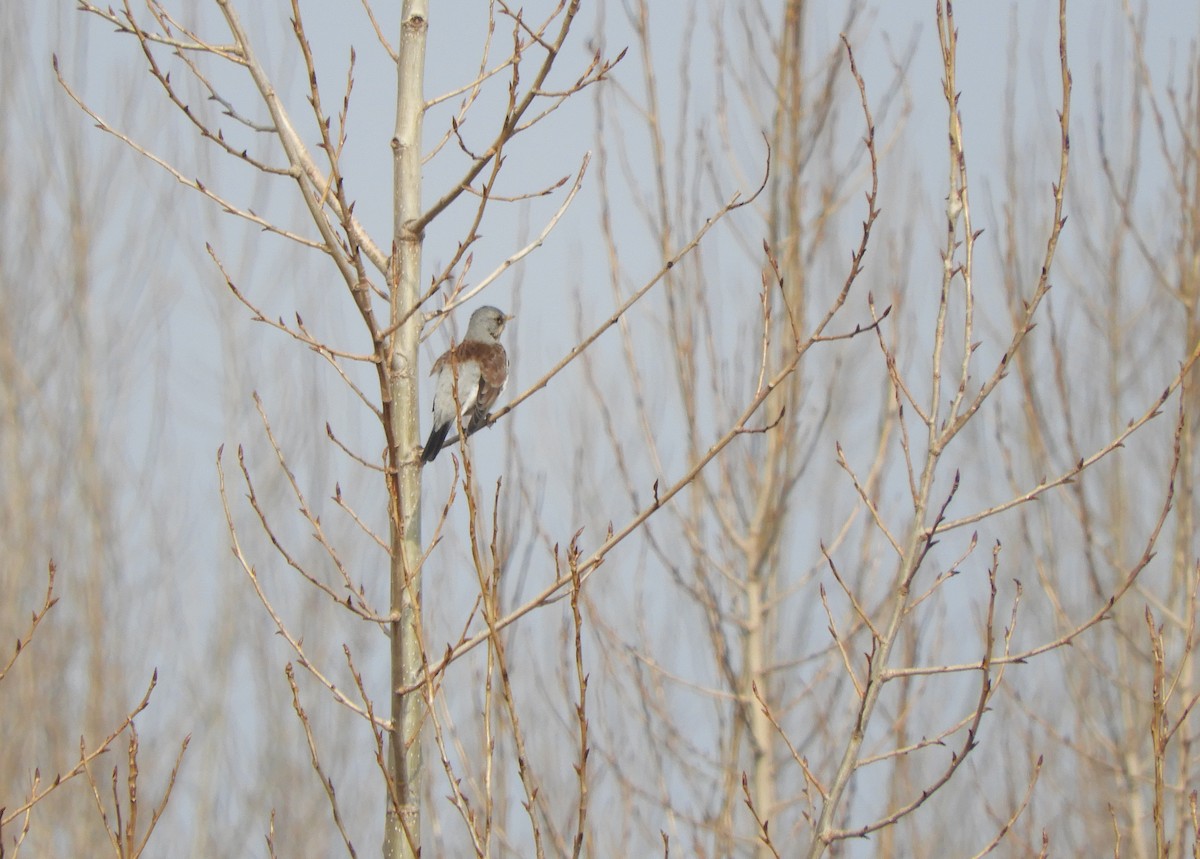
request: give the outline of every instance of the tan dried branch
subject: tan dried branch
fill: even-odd
[[[54,561],[49,561],[47,575],[47,589],[41,606],[32,612],[29,626],[23,635],[18,635],[12,656],[0,669],[0,681],[3,681],[8,672],[22,653],[30,644],[39,626],[48,613],[58,603],[58,598],[54,596],[54,581],[57,570]]]
[[[739,437],[774,389],[790,376],[845,303],[853,286],[861,273],[873,226],[878,214],[878,178],[873,139],[873,125],[868,121],[867,147],[872,163],[872,186],[866,197],[867,215],[863,222],[859,243],[852,253],[848,272],[840,290],[810,333],[809,337],[753,397],[729,428],[676,480],[618,530],[612,531],[579,567],[585,579],[603,563],[607,554],[632,534],[641,530],[643,524],[692,482],[735,438]],[[490,424],[547,384],[550,378],[581,353],[606,330],[617,322],[626,310],[661,280],[677,261],[694,249],[712,226],[731,211],[752,201],[762,188],[744,202],[738,193],[696,232],[685,246],[647,283],[630,296],[607,321],[575,347],[545,376],[507,406],[492,415]],[[537,608],[553,602],[570,581],[569,576],[559,575],[556,580],[527,602],[496,622],[497,628],[504,628]],[[479,633],[457,644],[430,670],[439,674],[451,662],[486,641],[488,633]]]
[[[249,493],[248,498],[265,532],[275,548],[288,564],[306,580],[323,592],[342,607],[365,619],[374,619],[378,614],[366,601],[363,587],[354,583],[338,552],[326,535],[318,517],[310,508],[274,434],[260,397],[255,391],[253,399],[269,443],[276,457],[280,470],[284,475],[299,505],[299,511],[312,528],[312,535],[336,568],[342,579],[343,586],[353,599],[336,591],[315,576],[289,553],[275,535],[265,511],[259,505],[250,476],[239,451],[239,460]]]
[[[805,794],[807,791],[807,785],[811,784],[825,800],[828,796],[827,791],[810,769],[807,759],[800,755],[790,738],[781,726],[769,706],[763,699],[756,684],[752,684],[752,692],[763,713],[767,718],[778,735],[785,743],[794,761],[800,768],[806,780]]]
[[[340,223],[348,227],[347,239],[351,247],[362,250],[379,272],[387,272],[387,257],[366,232],[347,208],[338,206],[337,196],[327,197],[325,191],[333,181],[319,169],[293,124],[273,83],[253,51],[248,34],[230,0],[215,0],[245,60],[246,67],[272,118],[278,138],[287,156],[302,195],[313,221],[324,241],[322,249],[333,259],[347,285],[353,288],[360,280],[345,253],[323,207],[323,202],[329,202]]]
[[[119,725],[98,744],[91,749],[87,749],[85,741],[81,736],[79,759],[73,768],[64,773],[58,773],[46,788],[38,790],[41,780],[40,770],[35,769],[33,787],[24,802],[10,810],[0,813],[0,829],[31,811],[34,806],[61,786],[82,773],[101,755],[108,751],[119,736],[132,724],[135,717],[145,710],[149,703],[150,697],[157,684],[157,671],[154,671],[145,695],[125,716]]]
[[[538,40],[547,53],[526,90],[518,99],[519,62],[514,62],[510,92],[510,104],[501,127],[488,149],[475,158],[462,178],[411,225],[413,231],[419,233],[435,218],[455,201],[497,156],[511,137],[525,130],[555,109],[561,102],[561,97],[549,108],[522,125],[522,119],[536,99],[542,97],[541,88],[556,60],[581,4],[581,0],[573,0],[568,4],[562,4],[552,13],[545,26],[562,11],[561,20],[557,34],[549,41]],[[622,57],[598,64],[598,58],[594,59],[584,83],[577,82],[573,90],[577,91],[589,84],[601,80]],[[514,54],[519,56],[522,49],[518,39]],[[516,13],[513,19],[519,19],[520,13]]]
[[[186,32],[191,38],[186,41],[166,34],[144,33],[144,38],[151,42],[182,51],[194,51],[218,54],[232,61],[240,62],[237,45],[219,45],[201,40],[192,32],[183,28],[179,28],[182,32]],[[117,33],[137,35],[136,24],[132,24],[128,18],[118,15],[112,7],[100,8],[87,0],[77,0],[77,9],[94,15],[114,25]],[[162,13],[161,6],[153,1],[149,4],[153,13]],[[126,3],[126,15],[130,14]]]
[[[326,688],[338,703],[377,726],[385,730],[391,730],[391,721],[374,716],[364,707],[350,700],[305,654],[301,640],[292,634],[264,590],[256,568],[250,562],[243,551],[226,490],[222,445],[217,452],[216,463],[220,496],[231,541],[231,551],[250,582],[261,603],[280,634],[296,654],[298,663]],[[253,497],[253,490],[243,452],[239,445],[238,452],[239,467]],[[360,616],[364,616],[361,610],[335,597],[337,603]],[[292,566],[292,562],[285,552],[284,556]],[[269,536],[279,549],[273,536]],[[374,619],[366,615],[365,619]]]
[[[698,247],[708,231],[732,212],[753,202],[764,189],[769,174],[769,158],[768,169],[764,174],[762,185],[745,200],[740,192],[733,194],[723,206],[709,217],[705,222],[677,252],[646,282],[621,303],[611,315],[589,334],[581,339],[571,350],[540,378],[506,405],[491,413],[487,421],[479,430],[492,425],[538,391],[545,387],[560,372],[583,353],[610,328],[618,324],[629,309],[656,286],[663,283],[669,271]],[[788,375],[790,371],[781,374],[771,382],[776,384]],[[446,444],[461,440],[461,436],[447,440]],[[841,298],[843,302],[849,287],[847,283]],[[567,584],[564,579],[559,587]]]
[[[578,726],[578,757],[575,765],[578,787],[578,797],[576,805],[576,830],[572,845],[572,858],[579,859],[582,853],[585,837],[589,795],[588,782],[588,761],[590,753],[587,702],[588,675],[584,669],[582,636],[583,632],[583,621],[580,606],[580,598],[582,583],[577,566],[571,570],[572,578],[570,602],[574,636],[574,665],[577,684],[577,698],[575,713]]]
[[[336,349],[311,335],[307,330],[300,315],[296,313],[296,327],[289,326],[280,319],[271,319],[244,294],[233,281],[211,245],[206,242],[206,250],[217,266],[227,286],[236,299],[253,313],[252,321],[259,322],[284,333],[305,345],[329,362],[349,389],[382,421],[382,411],[350,377],[338,362],[339,358],[366,363],[371,363],[379,367],[382,360],[379,351],[371,354],[353,353]],[[373,315],[366,314],[364,318],[370,330],[374,323]]]
[[[438,311],[438,315],[443,315],[473,298],[518,262],[542,246],[549,235],[558,224],[579,191],[590,162],[591,152],[585,154],[571,188],[562,202],[535,239],[508,257],[472,288],[461,294],[453,292],[442,309]],[[445,268],[441,278],[445,280],[456,263],[453,259]],[[456,259],[461,259],[461,252],[457,252]],[[470,235],[475,236],[474,228]]]
[[[500,679],[500,699],[508,719],[508,728],[516,753],[518,774],[525,797],[523,806],[529,819],[534,843],[534,853],[540,859],[545,857],[544,837],[548,831],[558,855],[566,854],[566,845],[556,828],[547,824],[551,820],[537,774],[533,771],[512,683],[506,645],[496,621],[500,614],[499,585],[502,569],[498,556],[496,540],[496,522],[494,518],[491,546],[491,564],[485,560],[482,540],[478,529],[479,517],[473,467],[469,449],[464,448],[463,459],[464,494],[468,507],[468,527],[470,551],[480,590],[480,607],[487,629],[488,648],[492,656],[490,660]],[[498,516],[500,485],[498,481],[493,516]],[[462,409],[456,409],[461,434]]]
[[[741,783],[744,803],[752,815],[758,829],[758,841],[764,847],[777,859],[780,859],[780,854],[770,837],[769,826],[769,821],[760,816],[759,812],[756,808],[749,787],[747,774],[742,772]]]
[[[1189,373],[1200,357],[1200,342],[1198,342],[1178,373],[1171,381],[1151,406],[1103,446],[1090,455],[1081,458],[1072,466],[1057,476],[1043,480],[1027,491],[1004,502],[966,516],[946,521],[938,529],[943,532],[973,524],[1038,498],[1051,489],[1070,483],[1082,473],[1115,451],[1124,447],[1124,443],[1143,426],[1161,414],[1161,408],[1174,392],[1183,385]]]
[[[371,0],[362,0],[362,4],[378,40],[380,44],[393,62],[398,62],[399,58],[398,52],[391,45],[384,34],[375,16]]]
[[[881,634],[875,627],[868,613],[861,604],[853,591],[842,578],[832,557],[822,542],[820,546],[820,550],[835,580],[849,600],[856,614],[862,622],[870,631],[873,638],[877,639],[881,638]]]
[[[871,515],[873,521],[877,528],[885,537],[897,555],[903,558],[903,549],[886,525],[878,508],[867,491],[865,486],[860,482],[856,474],[847,461],[841,445],[839,441],[835,446],[838,464],[848,475],[863,504]]]
[[[1021,801],[990,843],[973,855],[972,859],[981,859],[996,849],[1027,808],[1031,799],[1043,765],[1043,756],[1039,755],[1035,763],[1024,794]]]
[[[1169,855],[1169,842],[1166,835],[1165,808],[1165,784],[1164,769],[1166,764],[1167,742],[1166,732],[1168,719],[1166,708],[1165,680],[1166,676],[1165,655],[1162,628],[1156,625],[1148,606],[1143,614],[1149,633],[1153,669],[1151,688],[1151,712],[1149,724],[1153,765],[1153,819],[1155,843],[1155,855],[1161,857]]]
[[[357,855],[345,826],[337,799],[332,778],[327,775],[321,763],[311,722],[299,699],[300,695],[292,663],[288,662],[285,667],[285,673],[292,696],[293,709],[303,728],[310,755],[310,762],[326,794],[335,825],[350,856],[355,858]],[[350,661],[349,651],[346,647],[347,660]]]
[[[282,176],[291,175],[287,168],[276,167],[253,157],[246,149],[238,149],[226,140],[220,128],[215,131],[193,111],[187,101],[180,97],[168,74],[163,72],[156,59],[150,39],[138,24],[125,0],[126,17],[147,62],[150,75],[156,79],[173,105],[193,125],[203,138],[211,141],[225,152],[264,174]],[[175,54],[209,93],[212,98],[227,107],[227,114],[251,128],[257,127],[240,117],[227,100],[219,96],[215,88],[188,54],[176,50]],[[226,56],[231,61],[242,65],[240,57]],[[165,30],[167,19],[163,13],[159,19]],[[267,128],[267,132],[275,132],[274,128]],[[162,9],[155,4],[155,9]]]
[[[939,776],[909,802],[875,821],[853,829],[823,832],[818,828],[818,838],[827,845],[839,840],[864,837],[871,833],[890,826],[915,811],[948,782],[967,757],[977,746],[976,739],[983,716],[996,687],[992,674],[992,656],[995,639],[994,630],[995,605],[997,592],[996,581],[996,565],[989,569],[990,588],[985,625],[983,647],[984,655],[980,664],[981,679],[979,696],[972,712],[965,739],[957,752],[952,754],[950,762]],[[863,724],[862,712],[868,699],[864,699],[864,707],[860,710],[859,725]],[[855,770],[861,766],[861,762],[855,762]]]
[[[180,750],[175,760],[162,796],[157,804],[151,808],[151,819],[144,833],[138,835],[138,817],[140,806],[138,791],[139,766],[138,757],[140,746],[135,724],[130,723],[127,762],[126,790],[124,804],[128,811],[128,820],[123,820],[122,799],[118,786],[118,768],[114,766],[112,773],[112,792],[116,821],[114,826],[109,827],[107,814],[99,795],[98,786],[89,767],[84,767],[102,821],[108,834],[116,856],[120,859],[136,859],[143,854],[173,791],[182,761],[191,739],[190,734],[182,741]]]
[[[53,56],[52,61],[57,80],[71,99],[95,122],[98,129],[115,137],[140,155],[162,168],[178,182],[200,193],[215,203],[225,212],[247,220],[264,231],[275,234],[309,248],[323,250],[325,245],[296,233],[286,230],[248,209],[241,208],[215,192],[197,178],[189,178],[171,163],[146,148],[113,126],[90,107],[70,86],[62,76],[57,57]]]
[[[1121,582],[1109,594],[1102,605],[1083,621],[1077,623],[1056,638],[1025,650],[993,659],[993,665],[1019,664],[1044,653],[1070,645],[1085,632],[1112,617],[1112,609],[1131,590],[1141,574],[1155,556],[1157,543],[1172,507],[1176,488],[1175,484],[1180,462],[1183,425],[1182,421],[1176,427],[1173,457],[1169,467],[1168,483],[1162,507],[1146,540],[1142,554],[1129,568]],[[982,670],[981,662],[927,667],[888,669],[893,676]]]
[[[931,452],[941,450],[978,410],[1006,374],[1008,361],[1021,347],[1026,336],[1033,329],[1033,318],[1050,287],[1049,278],[1059,239],[1066,222],[1063,212],[1063,203],[1068,174],[1070,146],[1070,112],[1072,81],[1067,59],[1066,0],[1059,0],[1059,61],[1061,85],[1061,106],[1058,112],[1060,144],[1059,172],[1057,181],[1052,184],[1053,211],[1051,228],[1047,238],[1039,275],[1031,296],[1025,302],[1023,322],[1015,327],[1010,341],[996,368],[962,411],[952,410],[945,429]],[[953,27],[952,15],[947,4],[947,27]],[[973,349],[969,344],[966,351],[968,357]],[[955,402],[961,402],[961,396]]]

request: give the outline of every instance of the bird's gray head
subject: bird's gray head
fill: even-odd
[[[482,306],[472,313],[464,339],[490,343],[497,342],[507,322],[513,318],[492,306]]]

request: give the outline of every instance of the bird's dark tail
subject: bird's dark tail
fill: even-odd
[[[439,426],[434,426],[424,447],[421,458],[423,464],[427,464],[433,461],[440,451],[445,441],[451,424],[448,422]]]

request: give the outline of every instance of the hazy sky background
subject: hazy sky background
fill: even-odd
[[[210,632],[227,610],[217,584],[241,576],[230,558],[214,463],[220,445],[235,483],[235,448],[243,442],[268,502],[289,513],[296,505],[280,484],[251,405],[258,390],[287,452],[302,484],[333,519],[332,487],[354,488],[365,511],[382,499],[372,481],[323,440],[327,420],[341,439],[374,460],[380,440],[374,426],[324,363],[282,335],[250,322],[204,249],[209,242],[241,290],[271,317],[301,314],[313,332],[362,352],[362,330],[334,269],[322,258],[228,216],[92,126],[55,83],[49,56],[57,54],[65,79],[115,126],[231,199],[314,235],[289,179],[263,179],[214,152],[167,103],[134,41],[72,10],[72,4],[40,2],[4,14],[6,26],[17,28],[30,61],[16,80],[25,109],[3,129],[20,158],[2,165],[17,188],[28,165],[50,165],[56,184],[87,182],[95,244],[90,263],[89,305],[83,332],[56,327],[52,350],[79,351],[97,375],[102,447],[111,472],[111,509],[123,535],[110,560],[136,586],[119,599],[113,623],[135,631],[141,646],[127,655],[130,689],[142,690],[152,668],[160,668],[161,697],[186,700],[220,648]],[[1060,89],[1057,74],[1057,5],[1046,0],[958,3],[959,79],[975,225],[984,228],[977,277],[982,292],[997,275],[997,208],[1004,189],[1004,140],[1009,133],[1029,153],[1020,168],[1045,188],[1040,218],[1049,212]],[[869,2],[847,32],[875,110],[912,44],[916,47],[888,110],[878,114],[884,222],[904,224],[916,248],[909,268],[877,282],[937,284],[946,188],[946,114],[932,0]],[[508,394],[522,391],[609,314],[614,303],[596,225],[600,200],[595,156],[582,191],[545,246],[496,282],[485,295],[487,302],[520,314],[504,336],[516,363]],[[391,230],[391,150],[395,80],[357,2],[302,2],[329,111],[337,109],[353,44],[357,54],[348,144],[342,164],[356,214],[383,247]],[[583,525],[585,547],[601,540],[603,523],[628,516],[632,501],[618,495],[610,510],[586,509],[590,495],[567,483],[562,468],[589,420],[578,371],[559,377],[507,421],[476,440],[484,486],[511,465],[500,454],[510,432],[521,450],[522,487],[541,498],[544,530],[564,542]],[[651,20],[666,139],[682,178],[697,170],[697,124],[708,139],[719,138],[716,31],[737,47],[724,61],[745,66],[760,59],[739,40],[739,23],[716,2],[699,4],[694,31],[679,17],[688,4],[659,1]],[[1100,114],[1123,116],[1129,44],[1120,2],[1073,0],[1068,11],[1070,64],[1074,79],[1072,157],[1095,163]],[[529,190],[575,174],[584,157],[624,133],[615,124],[596,128],[593,88],[514,146],[500,194]],[[432,2],[426,92],[429,97],[473,78],[483,37],[482,2]],[[1146,20],[1145,60],[1155,93],[1188,84],[1179,78],[1200,34],[1200,5],[1192,0],[1152,0]],[[243,3],[243,16],[311,146],[317,140],[304,107],[303,72],[287,26],[288,3]],[[716,164],[708,208],[682,214],[697,225],[735,190],[749,191],[761,177],[766,104],[736,102],[726,121],[736,160]],[[476,282],[537,232],[562,199],[561,191],[547,198],[498,209],[485,224],[468,282]],[[609,57],[635,41],[620,2],[586,3],[551,83],[567,83],[597,46]],[[758,290],[757,272],[747,270],[740,242],[757,245],[756,221],[716,231],[703,253],[733,307]],[[228,705],[247,713],[244,739],[210,753],[234,756],[237,744],[272,735],[255,714],[256,683],[280,684],[283,648],[267,669],[243,666]],[[631,204],[618,214],[618,237],[633,289],[662,262]],[[814,3],[806,46],[815,58],[840,52],[846,3]],[[1086,209],[1097,189],[1077,188],[1069,201],[1060,280],[1083,276],[1069,261],[1088,219],[1110,216]],[[450,256],[469,211],[461,205],[430,227],[424,249],[427,276]],[[847,163],[861,161],[862,120],[848,79],[836,132]],[[425,200],[433,200],[460,175],[464,158],[450,146],[425,173]],[[528,523],[516,524],[518,553],[543,552],[511,596],[533,591],[545,578],[544,551]],[[213,78],[257,117],[264,115],[239,71],[221,68]],[[485,98],[462,131],[470,143],[486,144],[497,115]],[[641,98],[639,59],[632,49],[611,82]],[[1155,141],[1146,137],[1141,188],[1160,186],[1163,172]],[[651,181],[638,157],[647,143],[636,131],[624,138],[634,183]],[[438,141],[456,99],[430,112],[425,125],[426,143]],[[862,210],[856,202],[836,233],[847,259]],[[427,472],[426,487],[439,499],[449,490],[447,457]],[[217,42],[222,30],[211,4],[183,4],[197,13]],[[280,568],[260,536],[246,535],[264,569]],[[429,609],[442,636],[454,636],[456,612]],[[166,737],[197,728],[172,720],[146,729]],[[665,478],[679,475],[681,450],[667,446]],[[399,2],[379,9],[389,37],[395,32]],[[145,236],[142,255],[126,256],[120,237]],[[632,323],[643,333],[655,330],[654,304]],[[611,333],[595,349],[601,363],[620,348]],[[440,562],[449,578],[461,549],[447,546]],[[442,351],[449,331],[431,333],[426,356]],[[728,336],[753,318],[730,311]],[[452,330],[460,331],[477,300],[457,314]],[[1005,88],[1015,81],[1015,113],[1006,109]],[[553,4],[525,3],[531,20]],[[52,282],[26,285],[36,292],[68,288]],[[370,583],[381,606],[387,599],[381,579]],[[67,161],[79,156],[85,175],[72,176]],[[851,196],[860,201],[868,177],[862,172]],[[294,519],[280,528],[296,537],[305,531]],[[614,201],[633,199],[614,179]],[[183,89],[200,106],[203,96],[188,81]],[[440,583],[432,591],[451,598],[456,587]],[[1117,134],[1108,144],[1121,152],[1130,145]],[[647,465],[643,502],[656,476]],[[866,305],[860,300],[848,319],[861,320]],[[278,153],[246,137],[275,161]],[[883,249],[868,264],[885,265]]]

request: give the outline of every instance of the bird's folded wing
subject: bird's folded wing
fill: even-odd
[[[481,370],[477,361],[458,364],[458,401],[461,415],[467,416],[476,405],[480,387]]]
[[[454,419],[455,411],[454,380],[457,374],[458,388],[458,404],[464,414],[474,406],[477,398],[481,372],[478,363],[445,360],[450,356],[444,356],[438,362],[438,370],[433,403],[433,419],[435,426],[447,423]]]

